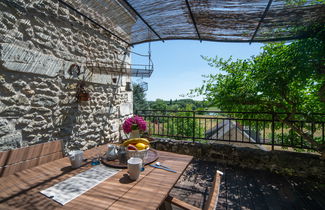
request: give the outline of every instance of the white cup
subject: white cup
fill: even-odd
[[[78,168],[82,165],[83,159],[83,151],[77,150],[73,151],[72,150],[69,154],[69,156],[72,168]]]
[[[137,158],[131,157],[127,162],[128,171],[129,175],[129,178],[132,180],[137,180],[139,178],[142,166],[142,160],[141,158]]]

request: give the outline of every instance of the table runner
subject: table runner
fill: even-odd
[[[75,198],[79,196],[100,183],[119,172],[121,169],[110,168],[102,165],[99,165],[70,178],[58,183],[51,187],[41,191],[42,194],[50,198],[63,205],[64,205]]]

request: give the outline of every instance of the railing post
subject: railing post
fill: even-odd
[[[272,152],[274,149],[275,135],[275,114],[276,113],[272,112],[272,123],[271,127],[272,133]]]
[[[193,111],[193,129],[192,138],[194,144],[195,141],[195,111]]]

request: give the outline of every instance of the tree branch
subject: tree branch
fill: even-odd
[[[325,83],[324,81],[321,87],[318,92],[319,98],[320,96],[320,101],[324,103],[325,103]]]
[[[279,119],[279,121],[285,124],[295,131],[297,133],[305,140],[307,141],[319,151],[321,151],[320,152],[325,150],[325,144],[321,144],[315,141],[312,136],[311,134],[306,133],[292,122],[287,120],[283,120]],[[313,131],[312,131],[313,133],[315,132]]]

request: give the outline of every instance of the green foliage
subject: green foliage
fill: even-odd
[[[133,84],[133,110],[135,114],[136,110],[144,110],[149,108],[148,104],[145,98],[145,92],[142,87],[138,84]]]
[[[310,5],[325,4],[325,0],[285,0],[286,6],[295,6]]]
[[[155,110],[185,110],[187,105],[191,105],[193,111],[194,110],[203,109],[206,105],[205,103],[201,101],[197,101],[190,99],[180,99],[165,101],[161,99],[156,99],[156,101],[149,102],[150,109]]]
[[[231,57],[227,60],[216,58],[203,58],[208,61],[210,66],[218,67],[226,73],[206,76],[203,87],[192,90],[191,93],[195,93],[200,95],[204,95],[208,101],[223,110],[244,111],[267,111],[288,112],[292,111],[297,112],[324,112],[325,108],[324,104],[319,99],[318,91],[324,82],[324,76],[319,74],[319,70],[325,51],[325,46],[324,41],[316,39],[308,39],[306,40],[296,41],[290,44],[280,43],[268,44],[263,47],[263,51],[260,55],[244,60],[240,59],[233,61]]]
[[[156,99],[156,101],[152,102],[150,102],[150,109],[155,110],[167,110],[168,104],[167,106],[167,102],[161,99]]]
[[[190,111],[204,109],[205,105],[205,103],[201,101],[195,101],[191,99],[184,99],[174,100],[165,101],[161,99],[156,99],[156,101],[148,102],[151,110],[155,110],[155,115],[168,115],[170,112],[167,111],[182,111],[186,110]],[[163,118],[159,117],[161,118],[154,118],[155,123],[156,122],[165,123],[167,122],[167,118]]]
[[[176,139],[184,139],[180,137],[192,137],[194,133],[194,138],[203,138],[205,134],[204,135],[204,130],[200,125],[198,120],[193,120],[193,112],[176,112],[178,113],[174,114],[175,117],[168,118],[168,122],[167,120],[164,126],[165,126],[166,133],[169,135],[175,136]],[[192,111],[193,107],[191,104],[188,104],[183,111]]]
[[[282,145],[286,145],[286,146],[282,148],[286,148],[292,145],[300,145],[301,143],[301,137],[295,132],[291,129],[288,133],[279,134],[275,134],[275,139],[276,139],[275,143],[278,144]],[[299,152],[304,150],[297,148],[294,149]],[[303,146],[302,144],[301,146]]]
[[[309,113],[324,113],[325,109],[325,103],[321,101],[321,95],[324,94],[321,90],[324,85],[325,81],[324,75],[321,71],[323,65],[325,52],[325,42],[322,36],[294,41],[290,43],[273,43],[265,45],[262,53],[249,59],[241,59],[233,60],[231,57],[225,60],[217,57],[215,58],[202,57],[212,66],[218,68],[224,73],[220,74],[211,74],[206,76],[202,87],[191,90],[190,94],[204,95],[209,103],[214,105],[224,111],[236,111],[285,112],[290,114],[284,115],[276,115],[277,119],[287,124],[287,126],[299,133],[299,129],[294,125],[289,123],[289,120],[295,119],[312,120],[323,120],[321,116],[313,116]],[[296,115],[297,112],[307,113],[303,115]],[[304,140],[314,141],[304,136]],[[264,118],[268,117],[260,115]]]

